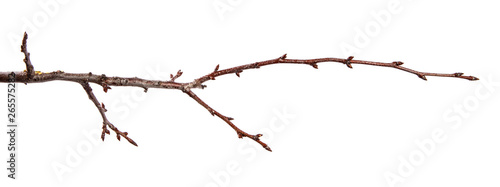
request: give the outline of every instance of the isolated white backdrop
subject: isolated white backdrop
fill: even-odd
[[[291,58],[347,57],[352,54],[358,59],[391,62],[397,60],[404,61],[406,67],[422,71],[451,73],[460,71],[490,82],[472,82],[458,79],[429,77],[425,82],[414,75],[393,69],[355,65],[352,70],[341,64],[319,64],[318,70],[302,65],[275,65],[243,72],[240,79],[232,74],[207,82],[207,89],[194,92],[221,113],[235,118],[234,123],[249,133],[264,133],[264,139],[274,151],[269,153],[248,139],[239,140],[233,130],[221,120],[212,116],[201,106],[178,90],[151,90],[145,95],[140,88],[114,88],[105,94],[99,86],[92,85],[99,100],[106,104],[108,118],[120,129],[127,132],[140,146],[135,147],[123,141],[118,143],[113,133],[103,142],[97,141],[102,121],[97,110],[79,85],[65,82],[19,85],[19,140],[18,180],[0,177],[1,186],[70,186],[109,185],[132,186],[284,186],[288,185],[347,186],[392,186],[386,177],[390,175],[395,186],[463,186],[480,185],[497,186],[500,173],[499,99],[498,50],[499,36],[497,3],[490,1],[460,2],[456,1],[402,0],[372,1],[264,1],[222,0],[169,2],[157,1],[74,1],[39,0],[35,1],[2,1],[0,8],[0,71],[23,70],[24,66],[17,42],[28,25],[28,46],[35,69],[41,71],[89,72],[116,76],[167,79],[168,75],[181,69],[185,72],[178,81],[187,82],[210,72],[218,64],[223,68],[275,58],[285,53]],[[434,135],[440,138],[427,145],[427,152],[414,142],[428,142]],[[348,53],[341,49],[346,46],[357,47],[356,51]],[[6,148],[0,148],[0,157],[7,158]],[[0,99],[0,106],[6,106],[6,99]],[[1,133],[0,137],[6,141],[6,133]]]

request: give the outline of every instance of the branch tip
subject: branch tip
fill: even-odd
[[[265,146],[267,147],[263,147],[270,152],[272,152],[271,148],[269,146]]]
[[[27,32],[24,32],[24,34],[21,47],[21,51],[25,56],[24,61],[26,65],[26,69],[28,80],[34,79],[33,78],[35,74],[35,71],[30,59],[30,54],[27,49],[27,42],[28,36]]]

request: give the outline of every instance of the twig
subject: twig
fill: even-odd
[[[27,76],[28,80],[32,79],[35,73],[34,68],[31,62],[30,58],[30,54],[27,50],[27,42],[28,36],[26,32],[24,32],[24,36],[22,42],[21,48],[21,52],[24,53],[25,57],[24,61],[26,65]]]
[[[120,136],[124,137],[126,139],[132,144],[136,146],[138,146],[132,139],[128,137],[128,133],[119,131],[111,122],[109,122],[105,114],[106,110],[103,103],[100,104],[99,102],[93,93],[91,88],[88,82],[84,81],[80,82],[80,83],[86,92],[89,98],[95,105],[99,111],[103,120],[101,139],[104,141],[105,137],[105,134],[110,134],[110,132],[107,128],[107,126],[113,130],[117,135],[117,139],[120,140]]]
[[[453,73],[449,74],[443,73],[430,73],[417,71],[409,68],[403,67],[403,62],[399,61],[395,61],[390,63],[356,60],[351,56],[346,59],[338,58],[297,59],[287,59],[286,54],[274,59],[243,65],[225,69],[219,70],[219,65],[210,73],[186,83],[174,82],[183,74],[180,70],[174,75],[170,75],[171,79],[167,81],[153,80],[148,80],[135,77],[128,78],[126,77],[108,77],[104,74],[100,75],[95,75],[91,73],[66,73],[59,70],[47,73],[39,72],[35,72],[30,60],[26,44],[27,34],[25,33],[21,47],[21,51],[25,54],[26,71],[20,72],[0,72],[0,82],[9,82],[9,74],[16,73],[16,82],[27,83],[38,83],[58,80],[75,82],[81,84],[90,99],[97,108],[103,118],[103,122],[101,139],[104,140],[105,134],[110,134],[108,127],[112,129],[117,135],[119,141],[121,136],[129,141],[132,145],[138,146],[132,139],[128,137],[128,133],[119,131],[107,118],[105,114],[106,110],[103,103],[99,102],[93,93],[89,83],[94,83],[100,85],[106,93],[113,86],[126,86],[139,87],[143,88],[145,92],[150,88],[175,89],[180,90],[186,94],[210,112],[211,115],[216,116],[220,118],[236,131],[239,138],[246,137],[253,140],[263,146],[266,150],[271,151],[270,147],[259,139],[263,134],[252,135],[240,129],[230,121],[234,118],[225,116],[215,110],[197,96],[192,90],[196,88],[205,88],[204,82],[215,79],[217,77],[228,74],[235,74],[239,77],[244,70],[251,69],[256,69],[268,65],[284,63],[293,64],[305,64],[317,69],[318,63],[327,62],[335,62],[344,64],[351,69],[353,64],[359,64],[395,68],[416,75],[423,80],[427,80],[427,76],[446,77],[459,78],[474,81],[479,79],[473,76],[466,76],[462,73]]]

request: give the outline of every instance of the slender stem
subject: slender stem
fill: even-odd
[[[110,134],[109,129],[108,131],[107,126],[113,130],[117,135],[117,139],[120,140],[120,136],[123,137],[129,141],[129,143],[134,144],[132,145],[138,146],[137,143],[130,138],[128,137],[128,133],[126,132],[122,132],[111,123],[107,118],[105,114],[106,110],[103,103],[99,103],[99,102],[93,93],[92,89],[88,83],[89,82],[80,82],[80,83],[86,92],[89,98],[94,104],[100,113],[102,118],[103,118],[103,124],[102,128],[103,130],[101,136],[101,138],[104,142],[105,136],[105,134]]]
[[[91,73],[66,73],[60,70],[52,72],[46,73],[35,71],[30,59],[30,54],[27,50],[27,34],[25,33],[21,46],[21,50],[25,56],[26,71],[20,72],[0,72],[0,82],[9,82],[9,74],[16,73],[16,82],[27,83],[39,83],[58,80],[75,82],[81,84],[90,99],[99,111],[103,120],[102,133],[101,137],[103,141],[105,134],[110,134],[108,127],[112,129],[117,135],[119,141],[121,136],[129,141],[132,145],[138,146],[132,139],[128,137],[128,133],[119,131],[107,118],[105,114],[106,110],[104,104],[99,102],[93,93],[89,83],[94,83],[103,87],[104,92],[112,88],[109,86],[121,86],[142,87],[146,93],[149,88],[172,89],[181,90],[198,103],[209,111],[212,115],[220,118],[236,131],[239,138],[247,137],[262,145],[266,150],[271,151],[270,147],[260,140],[261,134],[251,135],[240,129],[230,121],[234,118],[225,116],[213,109],[196,95],[191,89],[196,88],[205,88],[204,82],[211,80],[215,80],[215,78],[223,75],[235,73],[238,77],[244,70],[251,69],[256,69],[268,65],[284,63],[293,64],[304,64],[312,66],[314,68],[318,68],[318,63],[329,62],[335,62],[344,64],[348,67],[353,69],[352,64],[361,64],[373,66],[388,67],[398,69],[416,75],[423,80],[427,80],[426,76],[446,77],[459,78],[474,81],[479,79],[473,76],[466,76],[462,73],[434,73],[422,72],[407,68],[402,66],[404,62],[396,61],[390,63],[356,60],[351,56],[346,59],[340,58],[293,59],[287,59],[286,54],[274,59],[219,70],[218,64],[212,72],[187,83],[174,82],[183,74],[180,70],[174,75],[170,74],[170,81],[150,80],[133,77],[108,77],[104,74],[100,75],[96,75]]]

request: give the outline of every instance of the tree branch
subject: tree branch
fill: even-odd
[[[106,128],[108,127],[112,129],[117,135],[117,139],[120,140],[120,136],[125,138],[126,139],[132,144],[136,146],[138,146],[132,139],[128,137],[128,133],[119,131],[111,122],[109,122],[105,114],[106,111],[105,106],[103,103],[99,103],[99,102],[95,96],[92,91],[92,89],[88,83],[88,82],[84,81],[80,82],[80,83],[86,92],[89,98],[94,104],[97,108],[100,113],[102,118],[103,118],[103,122],[101,138],[104,142],[105,136],[105,134],[110,134],[110,131]]]
[[[35,73],[34,68],[31,62],[30,58],[30,54],[27,50],[27,42],[28,36],[26,32],[24,32],[24,36],[22,42],[21,48],[21,52],[25,55],[25,59],[22,61],[24,61],[26,65],[27,77],[28,79],[32,79]]]
[[[462,73],[434,73],[422,72],[407,68],[402,66],[404,62],[396,61],[390,63],[356,60],[351,56],[346,59],[340,58],[295,59],[287,59],[286,54],[274,59],[219,70],[219,65],[211,72],[190,82],[184,83],[174,82],[183,74],[180,70],[174,75],[170,75],[171,79],[167,81],[155,80],[148,80],[135,77],[108,77],[104,74],[100,75],[96,75],[91,73],[66,73],[60,70],[46,73],[35,71],[29,57],[30,53],[27,50],[27,34],[25,33],[21,47],[21,51],[25,54],[25,58],[26,70],[21,72],[0,72],[0,82],[9,82],[9,74],[16,73],[16,78],[15,82],[26,83],[39,83],[58,80],[74,82],[81,84],[90,99],[94,104],[100,113],[103,120],[102,132],[101,139],[104,140],[105,134],[110,134],[108,127],[115,131],[118,141],[122,136],[129,141],[132,145],[138,146],[132,139],[128,137],[128,133],[119,131],[107,118],[105,114],[106,110],[103,103],[99,103],[92,90],[89,83],[94,83],[101,86],[106,93],[113,86],[123,86],[142,87],[146,93],[149,88],[172,89],[181,90],[198,103],[210,112],[213,116],[217,116],[235,130],[239,138],[246,137],[253,140],[263,146],[266,150],[271,151],[270,147],[260,140],[261,134],[251,135],[240,129],[230,121],[234,118],[225,116],[213,109],[196,95],[191,89],[198,88],[202,89],[206,87],[203,83],[210,80],[215,80],[215,78],[223,75],[235,73],[238,77],[244,70],[255,69],[268,65],[284,63],[293,64],[305,64],[317,69],[318,63],[327,62],[335,62],[344,64],[348,67],[353,69],[352,64],[359,64],[395,68],[416,75],[423,80],[427,80],[427,76],[446,77],[459,78],[474,81],[479,79],[473,76],[466,76]]]

